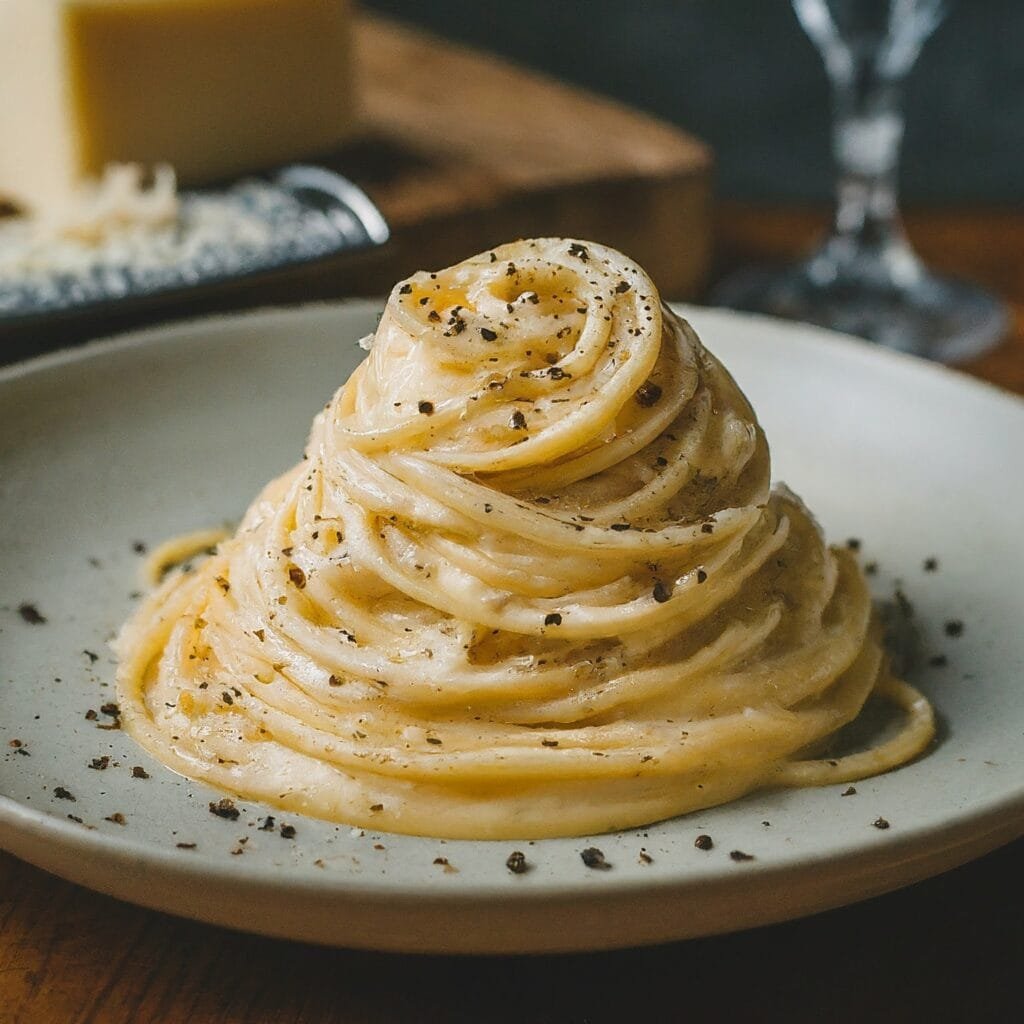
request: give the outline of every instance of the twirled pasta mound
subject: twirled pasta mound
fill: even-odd
[[[812,517],[793,494],[769,490],[769,448],[744,395],[687,324],[662,305],[649,276],[619,253],[592,243],[543,239],[513,243],[438,273],[417,273],[392,291],[368,356],[315,420],[303,462],[263,490],[232,537],[193,572],[173,572],[120,632],[118,685],[123,727],[167,766],[244,797],[350,825],[439,837],[524,838],[592,833],[644,824],[729,800],[758,787],[846,781],[889,769],[920,752],[933,734],[931,707],[887,672],[864,579],[850,552],[827,548]],[[838,759],[810,760],[875,690],[906,709],[900,733],[874,749]]]

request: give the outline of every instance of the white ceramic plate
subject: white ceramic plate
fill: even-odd
[[[945,667],[923,665],[913,676],[942,714],[941,740],[916,764],[856,786],[757,794],[728,806],[623,834],[532,843],[443,841],[359,832],[246,804],[236,823],[209,814],[215,791],[170,773],[87,713],[113,699],[109,637],[130,611],[140,558],[132,546],[236,518],[263,482],[299,457],[311,417],[361,357],[354,341],[374,327],[377,305],[359,303],[250,314],[157,329],[9,368],[0,379],[0,846],[58,875],[139,904],[237,928],[343,946],[428,952],[499,952],[597,949],[688,937],[782,920],[879,894],[954,866],[1024,832],[1024,548],[1022,544],[1024,403],[956,374],[820,331],[714,311],[692,310],[693,323],[751,396],[771,440],[777,474],[805,496],[834,539],[860,538],[880,598],[891,594],[898,578],[915,607],[927,651],[948,658]],[[294,840],[257,827],[268,812],[296,827]],[[579,853],[597,845],[613,868],[588,870]],[[524,851],[532,870],[514,876],[504,864],[513,849]],[[46,622],[25,622],[20,606],[32,605]],[[946,636],[944,623],[962,619],[962,636]],[[715,840],[710,852],[694,848],[702,832]],[[733,849],[754,855],[737,863]]]

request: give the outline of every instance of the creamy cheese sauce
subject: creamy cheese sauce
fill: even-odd
[[[124,627],[117,641],[122,726],[166,765],[243,797],[357,826],[440,837],[520,838],[583,834],[635,826],[727,801],[759,787],[848,781],[892,768],[921,752],[934,732],[929,703],[888,672],[864,579],[851,553],[827,547],[810,513],[788,490],[771,491],[769,448],[745,397],[687,324],[665,307],[644,271],[617,252],[589,242],[545,239],[512,243],[435,274],[419,273],[394,288],[366,359],[313,422],[305,459],[256,498],[237,532],[191,573],[173,572]],[[821,749],[876,691],[905,709],[903,728],[882,745],[844,758],[822,759]]]

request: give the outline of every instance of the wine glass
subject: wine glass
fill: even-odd
[[[901,88],[923,45],[947,12],[946,0],[791,0],[799,21],[822,55],[833,92],[833,152],[838,174],[834,219],[830,235],[802,264],[782,269],[750,268],[727,278],[711,297],[716,304],[810,322],[863,337],[885,346],[944,362],[955,362],[980,353],[1000,340],[1008,327],[1004,305],[976,287],[932,274],[912,250],[904,233],[897,208],[896,175],[904,125]]]

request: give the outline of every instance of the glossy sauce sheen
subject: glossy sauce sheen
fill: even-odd
[[[744,395],[687,325],[663,306],[649,277],[620,253],[589,242],[543,239],[507,245],[435,274],[421,273],[395,286],[367,358],[314,421],[304,460],[255,499],[237,533],[191,574],[173,573],[119,635],[119,697],[124,728],[170,767],[250,799],[353,825],[422,835],[491,838],[585,834],[634,826],[726,801],[758,787],[845,781],[886,770],[918,754],[932,736],[931,708],[914,690],[888,675],[866,586],[852,554],[827,548],[813,519],[794,494],[771,491],[768,446]],[[878,691],[906,710],[906,723],[896,737],[873,749],[836,760],[807,760]]]

